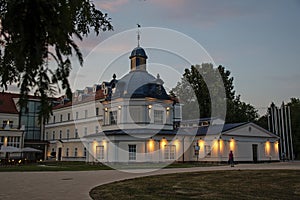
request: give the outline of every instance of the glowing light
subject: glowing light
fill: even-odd
[[[148,105],[148,109],[151,109],[152,107],[152,105]]]
[[[121,108],[121,106],[118,106],[119,111]]]
[[[109,111],[108,110],[107,106],[106,108],[105,106],[105,112]]]
[[[161,148],[163,149],[167,143],[167,141],[164,137],[161,141]]]
[[[150,139],[148,143],[148,151],[150,152],[154,151],[154,140],[152,139]]]
[[[265,151],[266,155],[270,155],[270,143],[268,140],[265,144]]]
[[[169,111],[170,109],[170,107],[167,107],[166,110]]]
[[[274,144],[274,148],[276,153],[280,152],[279,151],[279,144],[277,140]]]
[[[203,150],[204,150],[204,142],[201,138],[199,141],[198,139],[199,148],[200,146],[200,151]]]
[[[230,150],[233,151],[235,150],[235,140],[232,138],[230,141]]]
[[[221,138],[219,141],[219,149],[220,153],[223,153],[224,147],[224,142]]]

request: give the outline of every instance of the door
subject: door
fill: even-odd
[[[59,148],[58,151],[58,161],[61,161],[62,153],[62,148]]]
[[[253,157],[253,161],[255,164],[258,160],[258,145],[256,144],[252,144],[252,149]]]

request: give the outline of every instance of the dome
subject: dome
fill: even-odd
[[[169,99],[169,97],[166,92],[164,88],[161,84],[157,84],[157,79],[146,71],[136,70],[137,71],[132,71],[120,79],[119,79],[117,84],[116,85],[116,89],[113,95],[112,94],[112,98],[140,98],[151,97],[161,99]]]
[[[128,58],[132,59],[131,58],[139,56],[139,57],[143,57],[147,59],[148,58],[146,54],[144,49],[138,46],[139,47],[134,48],[131,53],[131,56]]]

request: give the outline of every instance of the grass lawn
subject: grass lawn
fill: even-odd
[[[28,171],[78,171],[101,170],[107,170],[115,168],[118,169],[141,169],[154,168],[152,169],[158,168],[156,169],[163,168],[180,168],[201,167],[205,167],[218,165],[219,164],[199,163],[174,163],[166,166],[165,164],[120,164],[112,165],[111,164],[112,168],[103,164],[91,165],[84,162],[45,162],[43,163],[38,163],[21,165],[5,166],[0,166],[0,172],[12,172],[19,171],[23,172]]]
[[[21,165],[9,166],[0,166],[0,172],[12,172],[19,171],[23,172],[28,171],[80,171],[99,170],[106,170],[111,169],[111,168],[105,165],[91,165],[87,164],[84,162],[46,162],[44,163],[38,163]]]
[[[90,195],[94,200],[103,199],[152,199],[150,200],[160,199],[232,199],[300,199],[300,171],[286,170],[235,170],[233,171],[196,172],[190,173],[182,173],[156,176],[132,179],[113,183],[97,187],[90,191]]]

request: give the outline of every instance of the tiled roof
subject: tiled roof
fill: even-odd
[[[103,90],[99,89],[95,92],[97,93],[93,93],[91,90],[88,94],[82,96],[82,100],[80,101],[79,102],[78,97],[73,97],[73,100],[71,101],[69,101],[63,104],[59,104],[53,107],[53,111],[54,110],[67,107],[74,105],[80,104],[82,103],[91,102],[105,98],[104,93],[103,95]]]
[[[19,114],[18,113],[18,111],[14,102],[13,98],[19,98],[19,94],[9,93],[1,92],[0,95],[0,113]]]

